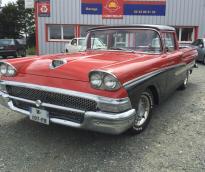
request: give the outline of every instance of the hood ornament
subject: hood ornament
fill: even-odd
[[[65,59],[56,59],[52,60],[52,63],[50,65],[50,69],[54,69],[59,67],[67,63],[67,60]]]

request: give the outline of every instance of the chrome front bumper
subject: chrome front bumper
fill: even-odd
[[[135,109],[131,109],[121,113],[96,112],[89,111],[85,112],[84,113],[84,119],[82,123],[81,124],[69,121],[56,118],[50,118],[50,122],[54,123],[71,127],[85,129],[104,133],[113,134],[120,134],[131,128],[134,122],[136,111],[135,113]],[[20,109],[14,106],[11,99],[15,98],[5,93],[1,92],[0,93],[0,104],[14,111],[18,112],[27,116],[30,116],[30,112],[22,109]],[[59,107],[54,105],[46,104],[43,105],[47,106],[51,106],[56,108],[56,109],[60,108],[61,109],[64,107]],[[24,100],[26,102],[32,103],[34,102],[28,100]],[[71,109],[65,108],[67,110],[73,110]]]

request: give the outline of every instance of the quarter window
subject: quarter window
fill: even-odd
[[[166,47],[168,51],[171,52],[176,50],[175,42],[175,38],[173,33],[164,33],[164,41],[165,49]]]

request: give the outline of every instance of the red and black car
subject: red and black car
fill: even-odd
[[[135,133],[139,133],[145,129],[150,120],[152,108],[162,102],[174,91],[178,88],[186,89],[189,77],[195,64],[195,60],[198,54],[196,49],[190,47],[179,50],[175,29],[167,26],[149,25],[134,25],[132,26],[114,26],[94,28],[88,31],[87,38],[87,47],[86,51],[72,54],[58,54],[6,60],[0,63],[0,103],[10,109],[21,113],[29,117],[30,119],[44,124],[55,123],[62,125],[113,134],[119,134],[129,130]],[[105,46],[100,47],[96,46],[95,40],[100,40]]]
[[[26,55],[26,50],[25,46],[19,43],[18,40],[14,39],[0,39],[0,57],[1,55],[4,59],[8,57],[8,56],[19,57],[25,57]]]

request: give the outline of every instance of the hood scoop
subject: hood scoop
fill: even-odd
[[[67,64],[67,60],[65,59],[56,59],[52,60],[52,61],[50,65],[50,69],[54,69],[64,65],[65,64]]]

